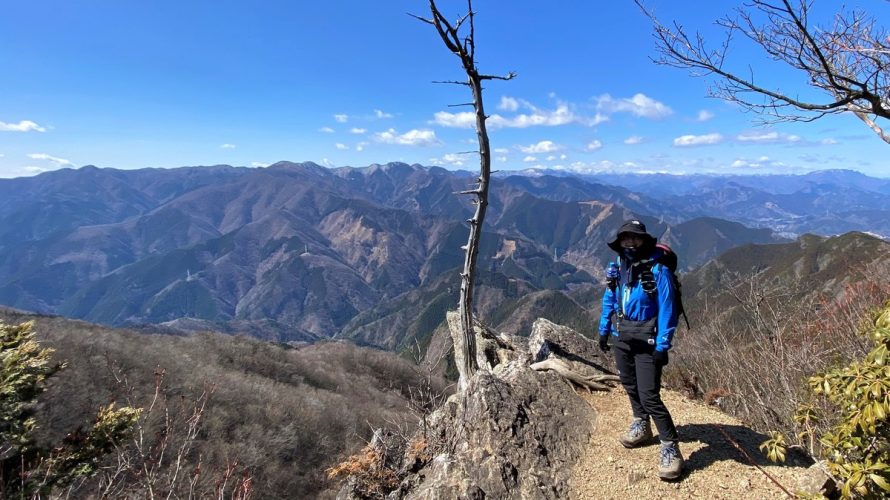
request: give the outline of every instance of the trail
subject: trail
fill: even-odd
[[[657,475],[659,447],[657,437],[648,445],[635,449],[625,449],[616,439],[626,430],[631,418],[629,402],[624,391],[619,388],[609,392],[585,394],[583,398],[597,410],[598,416],[587,452],[573,468],[571,483],[573,499],[685,499],[692,498],[715,499],[754,499],[789,498],[786,494],[760,470],[720,432],[717,424],[767,473],[793,493],[797,485],[797,479],[808,465],[789,456],[789,463],[776,465],[765,459],[758,447],[767,438],[715,408],[688,399],[673,391],[662,391],[662,396],[674,419],[681,438],[680,448],[687,463],[684,474],[678,482],[662,482]]]

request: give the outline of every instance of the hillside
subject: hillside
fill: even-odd
[[[42,343],[57,350],[53,358],[68,366],[52,379],[36,414],[40,433],[47,442],[59,442],[66,433],[92,423],[97,407],[116,400],[147,408],[157,375],[163,372],[163,391],[174,419],[208,387],[215,387],[200,426],[200,438],[187,458],[190,470],[201,460],[209,491],[231,460],[237,460],[239,475],[243,470],[252,476],[253,488],[261,498],[288,498],[331,497],[331,484],[322,472],[343,456],[360,448],[376,428],[394,422],[414,422],[408,409],[409,394],[423,384],[422,371],[393,354],[340,342],[324,342],[295,349],[247,338],[207,333],[189,337],[178,337],[113,329],[58,317],[36,316],[0,307],[0,322],[12,323],[35,320],[35,330]],[[437,390],[444,390],[444,382],[435,380]],[[158,430],[149,426],[149,436]]]

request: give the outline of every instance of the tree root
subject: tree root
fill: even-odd
[[[589,391],[597,390],[604,391],[610,390],[613,386],[609,384],[620,381],[619,376],[611,375],[586,375],[574,370],[568,362],[557,358],[548,358],[546,360],[534,363],[529,366],[536,371],[552,370],[567,380]]]

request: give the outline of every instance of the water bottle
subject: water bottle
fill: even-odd
[[[620,274],[619,273],[619,268],[618,264],[614,262],[610,262],[607,268],[606,277],[607,284],[609,288],[614,289],[617,285],[619,281]]]

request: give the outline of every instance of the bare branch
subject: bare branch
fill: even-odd
[[[657,63],[689,70],[693,76],[714,76],[709,95],[740,104],[745,109],[767,117],[764,121],[812,121],[830,114],[852,113],[859,117],[886,142],[890,143],[890,138],[876,122],[880,119],[890,119],[890,50],[886,31],[875,27],[875,18],[862,11],[839,11],[832,27],[811,27],[808,18],[811,2],[784,0],[754,0],[737,10],[736,17],[719,19],[716,23],[725,30],[726,38],[717,50],[710,49],[700,32],[691,37],[682,26],[675,22],[669,27],[660,22],[639,0],[634,1],[652,22],[659,57],[653,60]],[[821,101],[802,99],[791,93],[757,82],[750,67],[744,76],[729,68],[726,58],[735,33],[740,33],[759,46],[771,59],[784,63],[806,75],[810,86],[823,92],[829,97]]]

